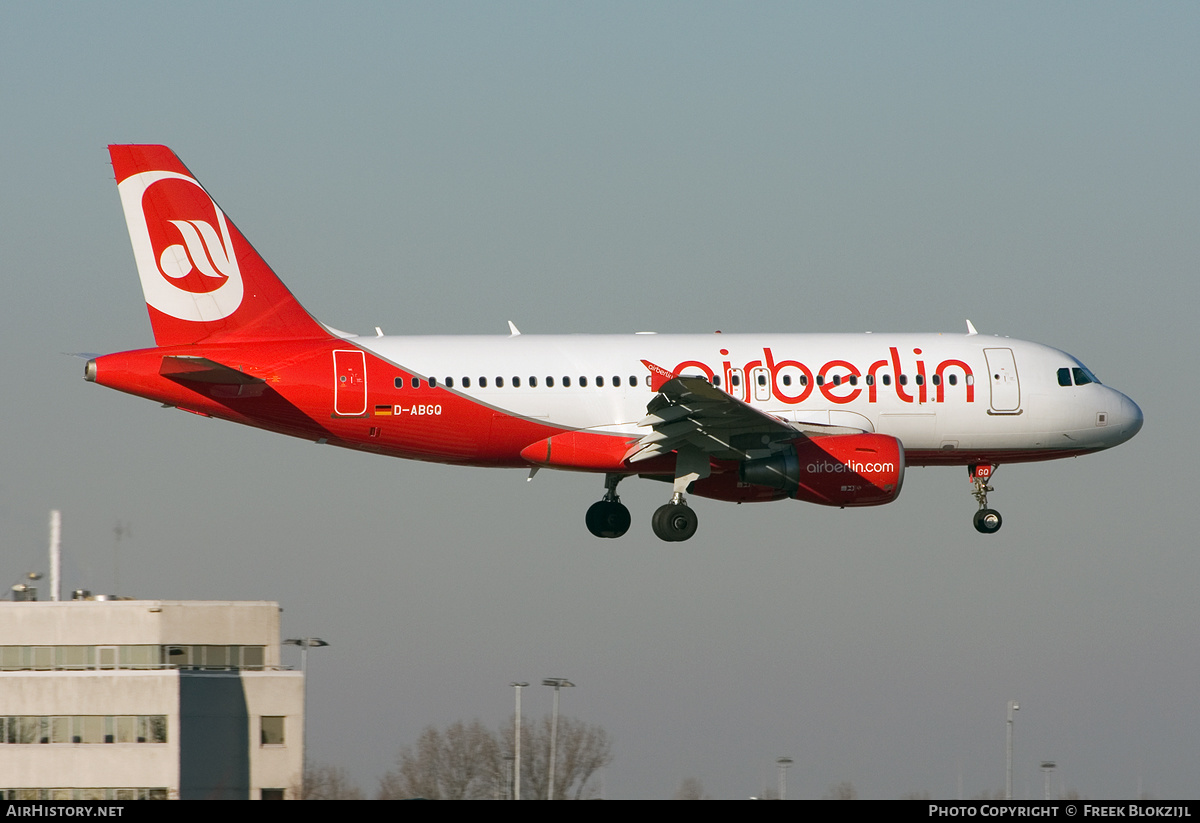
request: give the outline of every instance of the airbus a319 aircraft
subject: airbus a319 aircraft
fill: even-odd
[[[698,525],[687,495],[741,503],[790,499],[839,507],[883,505],[898,498],[907,466],[966,466],[977,506],[973,525],[982,534],[998,531],[1002,517],[987,504],[991,478],[998,465],[1077,456],[1113,447],[1137,434],[1143,413],[1130,398],[1101,384],[1077,358],[1045,345],[978,334],[968,321],[966,334],[857,334],[523,335],[509,322],[510,334],[498,336],[355,336],[321,324],[303,308],[178,158],[163,145],[114,145],[109,150],[157,347],[96,357],[86,364],[85,379],[173,407],[327,444],[403,458],[471,466],[579,471],[603,475],[605,494],[586,511],[586,526],[596,537],[619,538],[629,529],[632,516],[616,494],[619,482],[634,475],[670,483],[669,500],[652,515],[653,532],[666,542],[688,540]]]

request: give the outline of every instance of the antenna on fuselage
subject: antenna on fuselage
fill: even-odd
[[[968,337],[979,334],[970,320],[970,319],[966,319],[966,323],[968,331]]]
[[[520,336],[522,334],[511,320],[508,320],[508,324],[510,331],[510,337]]]

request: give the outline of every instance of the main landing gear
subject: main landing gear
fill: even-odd
[[[619,537],[629,531],[630,518],[628,510],[617,495],[617,484],[624,479],[624,474],[610,474],[605,477],[606,492],[603,499],[596,501],[589,508],[585,521],[588,525],[588,531],[598,537]],[[696,512],[691,510],[681,494],[672,494],[671,503],[658,507],[650,523],[659,539],[674,542],[685,540],[696,533]]]
[[[979,509],[973,517],[973,524],[976,530],[984,534],[991,534],[997,532],[1002,526],[1002,517],[996,510],[988,508],[987,493],[995,489],[987,483],[999,467],[992,465],[970,465],[968,468],[973,488],[972,494],[979,503]]]
[[[656,536],[665,541],[672,542],[678,542],[687,540],[695,534],[698,524],[698,519],[695,513],[686,503],[681,493],[674,493],[671,502],[660,507],[656,510],[652,518],[652,527]]]
[[[631,524],[631,514],[616,494],[616,486],[626,475],[608,474],[606,478],[606,492],[603,499],[595,503],[588,509],[585,520],[588,529],[594,536],[602,538],[619,538],[627,532]],[[686,503],[681,493],[675,493],[671,502],[656,509],[652,519],[653,532],[662,540],[672,542],[684,541],[693,536],[697,530],[698,520],[696,514]]]
[[[617,484],[626,476],[619,474],[606,474],[606,492],[603,499],[595,503],[588,509],[585,520],[588,529],[594,536],[602,538],[619,538],[627,532],[631,524],[631,516],[629,510],[621,503],[616,491]]]
[[[671,501],[657,509],[652,518],[652,527],[656,536],[665,541],[678,542],[690,539],[697,531],[698,519],[694,511],[687,505],[684,494],[690,484],[710,475],[709,456],[693,447],[685,447],[677,450],[676,466]],[[605,480],[606,492],[602,500],[595,503],[588,509],[585,520],[588,529],[593,535],[603,538],[618,538],[626,533],[631,523],[630,513],[616,494],[616,487],[626,474],[608,473]]]

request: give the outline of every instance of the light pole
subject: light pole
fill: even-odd
[[[513,799],[520,800],[521,780],[521,689],[528,686],[529,682],[514,682],[510,684],[515,689],[515,713],[514,736],[514,758]]]
[[[778,768],[778,792],[780,800],[786,800],[786,771],[794,762],[792,758],[788,757],[779,757],[776,761]]]
[[[550,748],[550,756],[547,800],[554,800],[555,769],[556,765],[556,751],[557,729],[559,706],[559,692],[562,687],[572,687],[576,685],[564,678],[547,678],[542,681],[543,685],[552,687],[554,691]]]
[[[305,731],[302,737],[301,761],[302,765],[301,788],[302,796],[304,791],[304,781],[307,764],[306,760],[307,740],[307,656],[309,648],[329,646],[327,642],[319,638],[312,637],[285,639],[282,645],[294,645],[301,648],[302,658],[301,664],[302,680],[302,702],[305,724]]]
[[[1019,710],[1019,705],[1015,700],[1009,700],[1008,707],[1006,729],[1006,771],[1005,800],[1012,800],[1012,768],[1013,746],[1012,740],[1013,736],[1013,716],[1014,712]]]
[[[1051,775],[1056,766],[1055,761],[1042,761],[1041,768],[1044,774],[1044,800],[1051,800]]]

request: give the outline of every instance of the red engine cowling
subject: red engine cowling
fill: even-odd
[[[842,507],[880,505],[895,500],[902,486],[905,464],[903,445],[895,437],[875,433],[849,434],[797,439],[786,450],[767,458],[745,461],[738,467],[741,482],[782,490],[795,499],[825,505]]]
[[[689,493],[697,496],[724,501],[740,503],[753,502],[765,502],[783,499],[789,496],[786,491],[761,485],[748,484],[740,480],[738,473],[730,468],[729,472],[715,472],[708,477],[694,482],[688,489]]]

